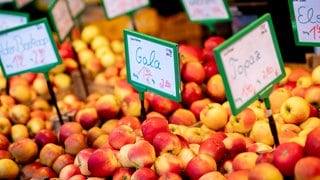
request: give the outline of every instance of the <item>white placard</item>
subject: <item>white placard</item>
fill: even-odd
[[[15,0],[16,7],[19,8],[19,9],[32,2],[34,0]]]
[[[12,14],[1,14],[1,10],[0,13],[0,31],[14,27],[25,24],[28,22],[28,18],[27,17],[19,16]]]
[[[107,17],[111,19],[117,16],[122,15],[131,11],[148,5],[150,1],[146,0],[103,0],[104,5]]]
[[[69,7],[71,12],[72,17],[74,17],[74,18],[78,16],[85,8],[85,4],[84,0],[68,0]]]
[[[182,0],[182,1],[191,21],[198,21],[212,19],[228,19],[229,17],[228,11],[225,6],[225,4],[223,0]]]
[[[40,23],[34,25],[21,28],[12,31],[4,32],[0,34],[0,54],[1,64],[4,70],[5,74],[9,75],[16,74],[30,70],[33,70],[38,68],[45,67],[52,64],[54,65],[61,61],[56,55],[56,52],[53,46],[50,38],[52,34],[49,34],[47,27],[45,23]]]

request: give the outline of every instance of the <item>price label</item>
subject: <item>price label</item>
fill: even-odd
[[[107,18],[111,19],[124,14],[129,13],[136,10],[146,6],[149,4],[149,0],[103,0],[103,5]]]
[[[57,33],[61,42],[65,41],[64,40],[69,34],[75,25],[70,11],[69,10],[68,5],[66,0],[54,0],[49,6],[49,15],[51,20],[54,27],[54,29]]]
[[[25,6],[32,2],[34,0],[14,0],[16,8],[19,9],[20,9]]]
[[[21,13],[17,12],[9,11],[0,10],[0,31],[14,27],[19,26],[25,24],[29,21],[29,14],[25,13]]]
[[[295,43],[298,45],[316,46],[320,46],[320,1],[318,0],[289,0],[289,7],[291,18],[292,26],[294,34]]]
[[[73,18],[77,18],[85,9],[85,1],[83,0],[67,0],[69,8],[71,12],[71,14]]]
[[[6,77],[30,71],[37,72],[43,72],[48,70],[56,65],[62,63],[56,46],[52,36],[48,23],[46,19],[40,19],[23,25],[6,30],[0,32],[0,53],[1,65],[3,72]]]
[[[227,21],[231,20],[231,16],[228,5],[225,0],[181,0],[185,10],[187,13],[190,20],[191,21],[215,22],[220,21]]]
[[[126,61],[127,75],[128,81],[136,87],[142,87],[147,90],[152,91],[158,94],[163,96],[177,101],[181,101],[180,92],[180,73],[178,51],[178,45],[174,43],[170,42],[146,35],[125,29],[124,33],[125,43]]]
[[[216,48],[213,50],[217,60],[219,71],[221,73],[226,91],[227,97],[230,103],[231,109],[233,114],[237,114],[254,101],[260,98],[261,94],[265,89],[281,80],[285,75],[284,67],[271,18],[270,14],[266,14],[260,18],[241,30]]]

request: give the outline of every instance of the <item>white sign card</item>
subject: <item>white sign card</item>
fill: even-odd
[[[20,9],[21,8],[32,2],[34,0],[15,0],[15,4],[16,8]]]
[[[29,71],[40,72],[50,69],[56,65],[61,63],[61,59],[57,52],[57,48],[52,37],[52,33],[49,28],[49,26],[46,19],[41,19],[28,23],[25,25],[20,26],[6,30],[0,32],[0,53],[1,65],[5,76],[9,76],[18,74]]]
[[[69,7],[71,12],[72,17],[76,18],[77,17],[85,10],[86,5],[84,0],[67,0],[68,2]]]
[[[14,27],[19,26],[25,24],[29,21],[29,14],[25,13],[19,13],[15,12],[7,11],[0,10],[0,31]]]
[[[281,80],[285,75],[282,58],[280,52],[273,27],[270,15],[266,14],[246,27],[213,50],[217,59],[218,67],[223,79],[228,99],[230,102],[231,109],[234,114],[238,113],[254,101],[258,99],[265,88],[270,86]]]
[[[125,40],[126,60],[128,81],[134,85],[139,85],[137,86],[143,87],[147,90],[153,91],[160,95],[164,96],[177,101],[180,101],[180,66],[178,54],[178,46],[177,44],[159,39],[139,33],[133,31],[125,30]]]
[[[107,18],[111,19],[124,14],[129,13],[135,10],[146,6],[149,4],[149,0],[102,0],[103,4]]]

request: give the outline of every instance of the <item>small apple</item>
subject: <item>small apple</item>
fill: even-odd
[[[0,159],[0,179],[14,179],[18,178],[19,174],[19,167],[17,163],[13,160],[12,159],[8,159],[4,158],[6,159]]]
[[[10,120],[9,119],[9,118],[1,116],[0,119],[0,134],[7,136],[9,136],[11,132],[11,129],[12,125]]]
[[[80,174],[81,174],[79,167],[73,164],[67,164],[67,165],[63,167],[60,171],[59,175],[59,179],[69,179],[73,176]]]
[[[178,102],[151,92],[148,92],[148,90],[145,94],[145,99],[149,102],[150,108],[153,111],[159,112],[161,114],[165,116],[169,115],[170,114],[177,109],[182,107],[182,104]]]
[[[209,155],[214,158],[217,163],[221,161],[224,157],[226,153],[226,149],[224,143],[223,144],[223,139],[219,139],[218,137],[210,137],[201,142],[199,149],[199,153],[204,153]]]
[[[11,142],[9,141],[8,137],[2,134],[0,134],[0,150],[7,150]]]
[[[26,164],[31,162],[35,160],[38,154],[38,147],[34,140],[27,138],[13,142],[8,148],[8,150],[13,157],[16,162],[20,164]]]
[[[223,142],[227,151],[226,157],[227,156],[231,159],[232,159],[238,154],[246,151],[246,143],[243,137],[231,136],[227,136],[227,137],[223,139]]]
[[[253,179],[260,180],[267,179],[280,180],[284,179],[283,175],[281,173],[273,164],[264,162],[265,163],[260,163],[256,165],[251,169],[249,170],[248,179]]]
[[[14,85],[10,85],[9,94],[11,96],[18,102],[21,103],[27,103],[31,101],[32,99],[32,89],[30,85],[28,84],[18,84]]]
[[[214,159],[210,155],[204,154],[197,154],[189,161],[185,169],[186,174],[192,179],[198,179],[203,175],[209,172],[217,170],[217,165]]]
[[[219,103],[223,103],[226,99],[226,95],[223,82],[221,75],[222,74],[216,74],[212,76],[208,79],[208,80],[206,84],[206,91],[209,97],[214,101]]]
[[[280,112],[280,109],[284,101],[290,97],[291,97],[291,91],[285,88],[278,88],[274,90],[273,90],[269,96],[269,99],[271,107],[272,112],[275,114]]]
[[[82,133],[83,129],[83,128],[80,123],[72,121],[68,122],[63,123],[59,130],[58,134],[58,138],[59,142],[63,144],[67,137],[68,137],[72,134],[77,133]]]
[[[37,75],[37,76],[34,80],[32,84],[32,88],[34,89],[37,94],[37,95],[44,96],[48,95],[49,93],[49,91],[46,79],[45,78],[43,75]]]
[[[182,78],[181,76],[183,82],[194,82],[198,84],[202,84],[205,80],[205,70],[201,62],[197,61],[189,61],[191,62],[187,62],[182,65],[181,74]],[[198,73],[195,73],[196,72]]]
[[[143,179],[150,180],[156,180],[158,179],[157,175],[154,170],[153,170],[149,168],[144,167],[137,169],[133,172],[131,176],[131,180],[139,180]]]
[[[81,174],[84,175],[88,176],[90,175],[90,171],[88,169],[88,160],[89,158],[95,150],[94,148],[88,148],[90,147],[86,148],[85,148],[80,151],[79,152],[75,157],[74,160],[74,164],[79,167]]]
[[[137,131],[141,129],[141,123],[139,119],[137,118],[139,117],[127,116],[123,116],[119,119],[118,124],[119,125],[127,125],[131,127],[134,131]]]
[[[25,179],[30,179],[34,177],[37,172],[38,169],[44,166],[40,163],[41,162],[35,161],[30,163],[29,163],[25,165],[21,166],[20,172],[20,176],[24,178]]]
[[[73,164],[74,162],[74,156],[73,156],[69,154],[65,153],[66,154],[62,154],[55,159],[53,163],[51,168],[55,171],[56,174],[60,174],[61,169],[67,165],[69,164]]]
[[[147,141],[151,143],[153,142],[153,138],[160,132],[169,132],[168,120],[160,117],[151,117],[149,118],[148,118],[142,122],[141,127],[143,138]]]
[[[306,140],[304,148],[304,152],[309,156],[315,156],[320,158],[320,153],[319,155],[320,147],[320,127],[317,127],[315,128],[309,132],[306,138]]]
[[[179,54],[181,62],[183,63],[190,62],[195,62],[193,61],[199,62],[203,61],[203,54],[202,49],[196,46],[184,43],[180,43],[178,47]]]
[[[27,122],[30,118],[30,114],[31,110],[30,107],[25,104],[17,104],[10,108],[9,113],[9,117],[11,121],[15,124],[26,124]]]
[[[260,121],[256,121],[253,126],[251,132],[250,130],[249,137],[251,138],[256,142],[264,143],[265,144],[271,146],[274,144],[273,137],[273,136],[270,129],[269,123],[267,121],[263,121],[264,120]]]
[[[101,130],[102,130],[107,134],[108,134],[118,125],[119,119],[115,118],[114,119],[110,119],[104,122],[101,126]]]
[[[297,80],[301,77],[306,76],[310,76],[311,74],[311,72],[305,67],[295,67],[297,68],[292,68],[292,70],[290,74],[288,76],[288,81],[293,82],[297,82]]]
[[[119,101],[114,94],[104,94],[96,101],[95,106],[96,109],[98,114],[98,117],[104,122],[109,119],[116,118],[120,111],[120,105]]]
[[[193,81],[189,81],[191,82],[187,82],[183,83],[182,91],[181,93],[182,103],[186,106],[190,106],[193,102],[201,99],[204,98],[204,94],[205,96],[203,89],[200,84],[197,83]]]
[[[58,139],[57,134],[52,131],[53,130],[47,129],[41,129],[40,131],[35,134],[34,139],[37,144],[40,147],[38,148],[42,148],[45,144],[50,143],[54,143],[54,144],[58,142]]]
[[[91,142],[91,147],[94,148],[96,148],[97,149],[107,145],[110,146],[109,141],[109,135],[107,134],[102,134],[98,136],[93,142],[92,144]]]
[[[182,136],[186,139],[189,144],[194,144],[192,143],[199,144],[203,141],[203,140],[206,134],[206,133],[202,128],[198,127],[188,127],[182,132]]]
[[[280,110],[280,114],[283,119],[285,123],[299,124],[303,122],[309,117],[310,113],[310,109],[309,104],[305,99],[298,96],[293,96],[285,100],[281,106]]]
[[[116,169],[113,175],[112,179],[115,180],[131,179],[131,178],[133,171],[132,169],[124,167],[119,167],[121,168]]]
[[[228,114],[226,110],[220,103],[213,102],[209,104],[200,112],[200,121],[207,127],[213,130],[219,130],[223,128],[226,124],[228,121]]]
[[[97,25],[93,24],[89,24],[89,25],[84,26],[81,32],[80,36],[81,40],[82,40],[87,43],[90,43],[93,39],[93,38],[97,36],[101,33],[99,27]]]
[[[320,84],[320,79],[319,81],[320,73],[320,65],[318,65],[312,70],[311,75],[313,84]]]
[[[320,177],[320,168],[319,164],[320,162],[320,158],[318,157],[310,156],[306,156],[297,161],[295,166],[294,169],[294,177],[296,180],[315,179],[319,179]]]
[[[52,78],[53,85],[59,89],[67,89],[71,87],[72,83],[72,81],[71,76],[63,72],[59,73],[58,73],[54,75],[53,76],[53,80]]]
[[[238,154],[237,154],[232,161],[233,170],[235,171],[240,170],[249,170],[253,168],[256,164],[256,161],[258,157],[258,154],[254,152],[242,152]]]
[[[265,151],[258,154],[258,158],[256,160],[256,164],[265,162],[268,163],[272,163],[273,159],[273,152],[275,151],[271,151],[271,150],[269,151]]]
[[[87,147],[87,141],[86,136],[82,133],[73,133],[65,139],[64,144],[64,148],[66,153],[70,154],[75,156],[77,154],[83,149]]]
[[[218,66],[214,57],[212,53],[212,51],[211,51],[207,53],[206,52],[205,57],[203,63],[202,62],[205,72],[205,76],[206,76],[205,80],[207,80],[212,76],[219,73]]]
[[[52,143],[48,143],[43,146],[39,153],[39,159],[40,163],[49,167],[53,167],[52,166],[54,162],[60,155],[64,154],[64,148],[62,146]]]
[[[311,128],[313,129],[320,126],[320,117],[309,117],[308,119],[299,125],[302,130],[305,129]]]
[[[12,124],[11,131],[11,138],[13,142],[15,142],[22,139],[27,138],[29,138],[29,134],[28,130],[26,126],[22,124],[14,124],[13,126]]]
[[[110,133],[108,137],[110,146],[115,149],[119,149],[118,150],[124,145],[127,144],[131,144],[135,143],[136,139],[136,135],[134,131],[130,126],[122,124],[115,127]]]
[[[42,118],[38,117],[32,117],[34,118],[30,118],[29,120],[26,124],[27,127],[29,131],[29,135],[32,137],[34,137],[37,133],[41,131],[41,130],[46,128],[45,126],[45,122],[46,120]]]
[[[305,97],[304,97],[306,101],[313,105],[317,108],[320,109],[320,97],[319,92],[320,94],[320,85],[313,85],[311,86],[307,89],[305,93]]]
[[[213,102],[210,99],[210,98],[205,97],[205,98],[198,100],[195,101],[190,104],[189,109],[192,113],[193,112],[197,120],[200,120],[200,113],[202,110],[203,109],[209,104]]]
[[[83,108],[82,108],[78,111],[76,113],[74,118],[76,122],[79,122],[83,128],[87,130],[95,126],[98,122],[99,121],[98,116],[97,110],[93,107],[85,107]]]
[[[114,88],[113,92],[117,99],[119,99],[120,103],[123,99],[123,98],[135,92],[137,92],[134,87],[130,84],[126,78],[122,78],[124,79],[121,79],[114,84]]]
[[[229,122],[231,125],[234,132],[243,133],[247,133],[251,131],[257,118],[255,112],[250,108],[246,108],[236,115],[231,115],[229,118]]]
[[[177,155],[180,151],[182,147],[181,148],[181,143],[180,139],[177,135],[170,132],[158,132],[153,139],[153,143],[152,144],[154,147],[157,155],[160,155],[164,153],[170,153],[174,155]]]
[[[157,157],[154,163],[154,169],[158,176],[161,176],[167,173],[172,172],[177,174],[181,174],[183,169],[182,162],[182,160],[177,156],[173,154],[166,152],[158,156]]]
[[[120,107],[121,111],[124,116],[130,116],[139,117],[141,114],[141,110],[142,106],[141,105],[141,101],[140,97],[138,93],[132,93],[124,97],[120,103]],[[149,107],[148,101],[144,99],[143,101],[145,110],[146,112],[148,109],[148,105]]]
[[[168,119],[170,125],[171,124],[176,124],[181,125],[190,126],[197,122],[197,120],[193,112],[188,109],[182,108],[178,108],[170,115]]]
[[[138,141],[128,150],[127,158],[128,156],[129,161],[131,161],[134,165],[136,168],[149,167],[153,164],[156,158],[156,154],[155,149],[152,144],[145,140],[142,139]]]
[[[302,76],[297,79],[296,83],[296,87],[308,88],[309,87],[313,84],[313,81],[311,75],[305,75],[307,76]]]

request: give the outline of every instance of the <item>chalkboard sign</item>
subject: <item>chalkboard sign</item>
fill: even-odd
[[[146,35],[133,31],[128,30],[124,30],[124,37],[126,57],[127,79],[133,86],[147,90],[152,91],[160,95],[177,101],[181,101],[180,92],[180,74],[178,50],[178,44],[170,42],[150,36]]]
[[[84,12],[86,5],[85,6],[85,1],[83,0],[67,0],[70,11],[73,18],[77,18],[79,16]]]
[[[296,45],[315,46],[319,46],[320,44],[320,1],[318,0],[289,0],[289,7],[291,18],[292,26],[294,34],[294,37]]]
[[[230,21],[231,19],[231,15],[227,2],[224,0],[181,0],[181,1],[190,21],[200,22],[205,23],[215,22],[224,21]]]
[[[0,31],[14,27],[19,26],[25,24],[29,21],[29,14],[25,13],[16,12],[14,11],[10,11],[0,10]]]
[[[49,6],[49,15],[54,29],[57,33],[59,37],[60,42],[63,42],[69,35],[75,24],[73,20],[73,18],[70,11],[68,7],[68,4],[66,0],[54,0]]]
[[[25,6],[32,2],[34,0],[14,0],[15,7],[18,9],[20,9]]]
[[[233,114],[237,114],[254,101],[260,98],[262,92],[267,88],[281,80],[285,75],[284,67],[271,18],[270,14],[267,13],[258,19],[242,29],[213,50],[217,61],[219,71],[222,76],[228,100],[229,100],[231,109]]]
[[[106,17],[109,19],[115,18],[115,17],[129,13],[130,13],[138,9],[145,7],[149,5],[149,0],[102,0],[102,4],[104,8]]]
[[[5,76],[8,77],[26,72],[46,72],[57,64],[61,64],[61,60],[48,23],[46,18],[38,19],[39,20],[32,21],[24,25],[19,26],[2,31],[0,31],[0,59],[1,67]]]

